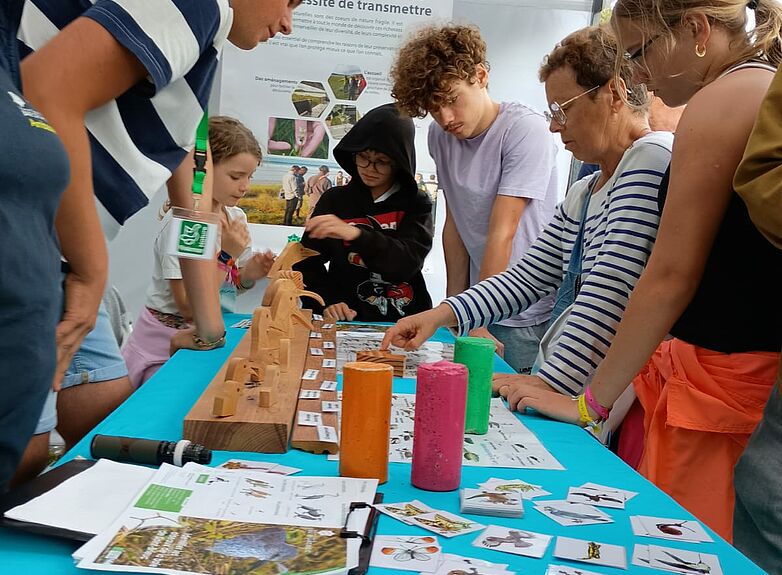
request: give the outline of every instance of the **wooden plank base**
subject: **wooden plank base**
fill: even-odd
[[[309,329],[294,322],[294,334],[290,342],[289,369],[279,374],[279,383],[274,393],[271,407],[259,407],[259,393],[265,382],[255,382],[256,377],[248,377],[239,383],[243,385],[237,402],[235,414],[227,417],[215,417],[212,413],[215,398],[221,391],[230,360],[234,358],[246,358],[250,356],[251,333],[250,329],[185,418],[183,437],[214,450],[239,451],[249,451],[263,453],[283,453],[287,451],[297,404],[302,373],[309,350]]]

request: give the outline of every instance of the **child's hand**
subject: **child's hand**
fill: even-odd
[[[356,311],[351,309],[347,304],[340,302],[326,307],[323,312],[324,319],[335,321],[351,321],[356,317],[357,313]]]
[[[266,277],[275,260],[274,254],[269,250],[263,253],[255,253],[253,256],[241,270],[241,276],[242,282],[247,283]]]
[[[360,236],[361,230],[357,227],[349,224],[332,214],[326,214],[311,218],[304,227],[312,239],[340,239],[344,241],[354,241]]]
[[[221,220],[221,249],[231,255],[234,259],[238,258],[250,243],[250,235],[248,226],[242,220],[238,219],[229,222],[224,216]]]

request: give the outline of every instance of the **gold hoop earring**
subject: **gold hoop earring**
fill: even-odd
[[[705,57],[706,53],[706,49],[705,44],[701,50],[700,44],[696,44],[695,49],[695,53],[698,58],[702,58]]]

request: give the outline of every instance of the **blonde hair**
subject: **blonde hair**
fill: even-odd
[[[220,163],[238,154],[248,153],[257,158],[259,166],[262,160],[262,150],[252,131],[238,120],[227,116],[215,116],[209,118],[209,143],[213,165]],[[158,212],[158,218],[162,219],[171,207],[170,200],[166,199]]]
[[[646,33],[664,35],[669,52],[675,44],[674,31],[690,13],[702,13],[708,18],[712,26],[720,26],[736,38],[738,43],[731,46],[731,59],[724,64],[724,70],[752,58],[762,58],[777,67],[782,61],[782,6],[774,0],[618,0],[613,10],[612,22],[619,18],[633,20]],[[754,7],[756,24],[755,29],[747,32],[747,11],[752,4]]]

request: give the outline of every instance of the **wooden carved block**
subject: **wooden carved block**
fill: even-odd
[[[217,395],[213,398],[212,415],[216,417],[226,417],[234,415],[237,409],[237,404],[243,384],[237,381],[231,380],[226,380],[223,383]]]
[[[280,339],[279,356],[279,365],[280,371],[284,373],[289,370],[290,363],[290,359],[291,339]]]
[[[259,407],[271,407],[276,401],[277,391],[280,384],[280,371],[278,365],[267,365],[265,369],[264,380],[259,391]]]
[[[361,362],[383,363],[392,366],[395,377],[404,377],[405,363],[406,357],[400,354],[396,354],[382,350],[366,350],[356,352],[356,361]]]

